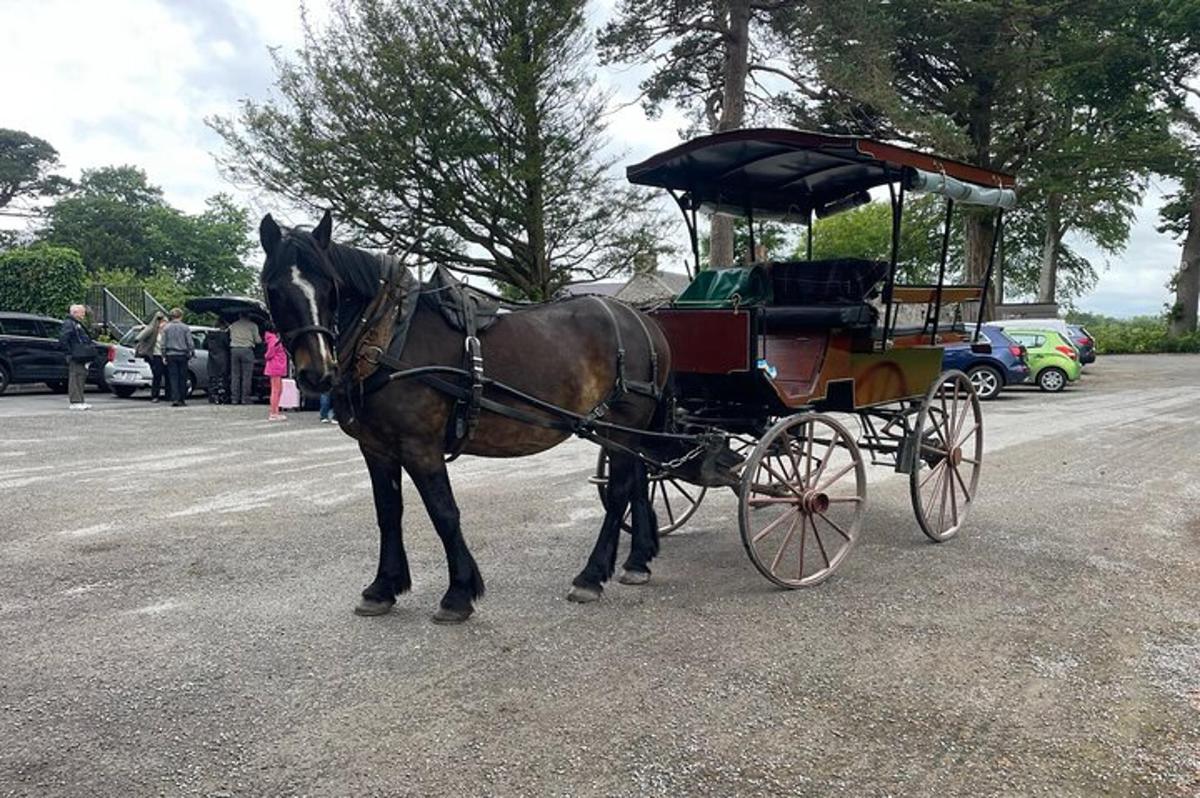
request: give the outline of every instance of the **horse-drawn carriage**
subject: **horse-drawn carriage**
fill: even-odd
[[[945,269],[954,202],[993,208],[998,218],[1015,200],[1011,176],[866,139],[780,130],[741,130],[698,138],[628,168],[630,182],[668,189],[685,216],[698,269],[697,212],[703,210],[737,215],[748,223],[749,250],[755,252],[755,225],[769,219],[807,225],[807,260],[751,263],[744,268],[702,272],[674,303],[650,312],[670,342],[674,374],[675,430],[682,433],[726,432],[738,459],[712,458],[708,468],[682,474],[679,465],[653,471],[650,491],[664,535],[682,526],[695,511],[709,486],[728,486],[738,491],[741,538],[753,563],[771,581],[786,588],[817,584],[833,573],[857,540],[866,497],[865,458],[908,475],[912,505],[922,531],[936,542],[956,535],[976,497],[983,452],[983,420],[972,383],[962,372],[941,370],[943,344],[977,338],[981,304],[991,281],[995,244],[983,280],[979,285],[945,285]],[[812,220],[871,201],[868,192],[881,187],[889,193],[892,210],[892,249],[890,260],[812,260]],[[938,279],[931,285],[897,285],[897,251],[906,193],[915,189],[945,195],[947,210]],[[605,491],[608,456],[602,452],[594,481]],[[975,319],[974,336],[964,323],[963,306]],[[858,420],[853,429],[833,414],[850,414]]]
[[[603,446],[596,478],[606,511],[595,547],[568,595],[575,601],[595,601],[613,574],[621,525],[633,533],[621,582],[648,582],[660,535],[684,524],[709,487],[736,489],[742,540],[757,569],[779,586],[798,587],[822,582],[842,563],[858,537],[866,496],[865,457],[907,474],[920,528],[936,542],[955,536],[977,494],[984,436],[979,403],[965,374],[941,371],[942,343],[966,339],[968,315],[947,316],[948,308],[973,301],[976,334],[995,259],[995,243],[981,285],[944,285],[949,234],[955,202],[994,210],[999,240],[1003,210],[1015,202],[1010,176],[867,139],[778,130],[741,130],[695,139],[628,169],[632,182],[668,189],[685,215],[698,268],[697,215],[701,210],[740,215],[748,222],[749,250],[755,252],[756,225],[767,219],[808,225],[808,258],[705,272],[675,302],[646,316],[626,305],[592,296],[500,313],[447,276],[420,286],[400,259],[335,244],[328,212],[314,230],[280,228],[269,215],[261,223],[264,293],[308,393],[332,391],[341,429],[358,440],[370,474],[381,539],[378,571],[355,611],[368,616],[387,612],[411,583],[401,531],[401,471],[412,477],[446,550],[451,582],[433,620],[459,623],[471,615],[484,583],[463,536],[444,456],[518,457],[538,453],[576,434]],[[888,192],[893,210],[889,260],[811,260],[813,219],[869,202],[872,189]],[[905,196],[914,189],[946,196],[947,212],[938,279],[930,285],[897,285],[897,253]]]

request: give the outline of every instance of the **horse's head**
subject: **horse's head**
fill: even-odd
[[[267,257],[262,273],[262,285],[268,308],[297,369],[297,384],[308,393],[327,393],[333,385],[336,369],[336,339],[333,330],[336,316],[339,279],[330,258],[332,220],[328,210],[313,231],[280,227],[269,214],[260,223],[260,240]]]

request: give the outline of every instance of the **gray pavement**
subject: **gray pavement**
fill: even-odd
[[[665,540],[649,587],[611,586],[598,605],[570,605],[563,596],[594,541],[600,513],[588,476],[596,450],[577,441],[525,461],[462,460],[451,467],[466,534],[488,583],[488,595],[469,624],[448,628],[428,623],[447,578],[441,547],[409,484],[405,535],[416,585],[388,617],[360,619],[349,612],[375,567],[377,542],[366,476],[352,441],[306,412],[269,425],[264,407],[169,406],[89,394],[94,411],[69,413],[61,395],[0,396],[0,795],[58,796],[491,795],[1200,796],[1200,567],[1200,356],[1104,357],[1062,396],[1018,389],[985,406],[986,459],[980,499],[963,534],[942,546],[927,543],[912,517],[904,478],[875,468],[862,542],[828,584],[805,591],[777,591],[756,572],[741,549],[732,495],[711,492],[687,530]]]

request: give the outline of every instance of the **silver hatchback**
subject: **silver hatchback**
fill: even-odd
[[[138,326],[127,332],[113,348],[114,354],[104,368],[105,379],[112,393],[121,398],[128,398],[141,389],[149,389],[152,384],[152,372],[150,362],[135,355],[136,336],[144,327]],[[192,326],[191,330],[195,348],[194,356],[189,360],[185,395],[190,397],[196,389],[207,390],[208,382],[208,365],[207,336],[216,328]],[[164,374],[163,391],[167,390]]]

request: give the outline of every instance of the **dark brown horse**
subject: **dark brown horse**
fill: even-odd
[[[356,376],[354,344],[364,317],[379,309],[378,298],[391,276],[401,272],[415,291],[416,283],[396,260],[331,242],[331,218],[328,212],[314,230],[281,229],[268,214],[260,223],[260,239],[267,256],[261,280],[268,305],[296,366],[298,384],[307,394],[332,391],[341,428],[357,439],[370,474],[380,534],[379,569],[354,610],[361,615],[385,614],[412,584],[402,536],[401,469],[412,478],[446,551],[450,583],[432,620],[452,623],[467,620],[484,589],[483,579],[464,538],[445,463],[447,424],[451,422],[456,400],[444,390],[420,380]],[[619,390],[621,373],[663,388],[670,366],[669,347],[658,326],[626,305],[593,297],[560,301],[503,314],[480,335],[485,376],[584,417],[605,404],[604,421],[636,429],[651,428],[661,403],[652,396]],[[632,545],[621,581],[640,585],[649,579],[649,563],[658,551],[657,526],[648,496],[645,465],[630,453],[613,452],[606,513],[588,563],[573,581],[569,599],[595,601],[614,571],[621,519],[632,508]],[[485,408],[463,452],[488,457],[518,457],[542,452],[566,440],[570,432],[510,418]],[[463,365],[464,335],[427,303],[418,302],[398,358],[407,367]],[[490,386],[483,397],[510,405],[523,404]],[[526,404],[523,413],[549,419],[552,415]],[[613,432],[606,437],[630,447],[635,440]],[[618,344],[624,345],[623,370],[618,365]]]

